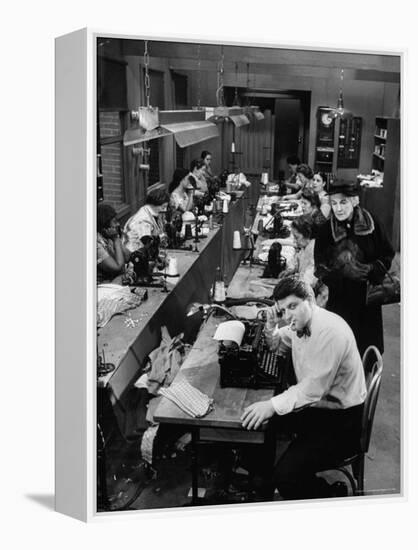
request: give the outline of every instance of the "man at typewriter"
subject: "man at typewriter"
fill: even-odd
[[[275,466],[272,480],[284,499],[318,498],[338,495],[337,489],[314,475],[329,465],[355,453],[359,440],[362,413],[366,390],[363,366],[352,330],[341,317],[315,305],[312,288],[297,277],[286,277],[279,281],[274,290],[273,296],[278,309],[288,324],[281,328],[276,327],[270,340],[272,350],[280,353],[291,352],[296,380],[296,384],[269,400],[257,402],[245,409],[241,418],[243,427],[249,430],[258,429],[263,422],[277,414],[273,420],[279,430],[289,430],[296,435]]]

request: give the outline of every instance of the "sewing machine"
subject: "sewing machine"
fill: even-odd
[[[133,267],[133,272],[125,276],[123,283],[131,286],[164,287],[164,283],[154,278],[155,273],[154,268],[162,268],[165,260],[160,258],[160,237],[148,236],[141,237],[141,240],[143,247],[132,253],[129,260]]]

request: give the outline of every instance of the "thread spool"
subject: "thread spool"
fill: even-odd
[[[192,230],[190,222],[185,225],[185,239],[187,240],[192,238]]]
[[[265,185],[268,183],[268,174],[267,172],[263,172],[261,176],[261,182],[264,186]]]
[[[240,232],[238,231],[234,231],[233,238],[233,249],[241,249],[241,239]]]
[[[166,274],[171,277],[175,277],[179,275],[178,272],[178,265],[177,258],[173,257],[169,257],[168,259],[169,261],[167,270]]]
[[[225,199],[224,198],[222,207],[222,211],[225,215],[226,212],[227,214],[229,210],[228,209],[228,201],[229,200]]]
[[[225,286],[223,281],[216,281],[214,291],[214,302],[221,303],[225,301],[226,297]]]

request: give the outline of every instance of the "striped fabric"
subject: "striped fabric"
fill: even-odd
[[[173,383],[169,388],[160,388],[159,393],[172,401],[181,409],[192,417],[202,417],[213,409],[213,400],[195,388],[187,381],[184,380],[179,382]]]

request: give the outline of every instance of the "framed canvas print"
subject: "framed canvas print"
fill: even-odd
[[[56,509],[83,520],[124,512],[262,503],[284,507],[289,501],[402,496],[402,478],[400,329],[401,211],[401,53],[288,47],[281,45],[117,35],[85,29],[56,39],[56,278],[57,282]]]

